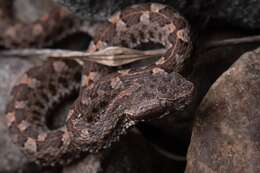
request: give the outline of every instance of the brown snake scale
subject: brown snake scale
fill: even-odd
[[[109,147],[112,142],[118,140],[119,136],[125,133],[127,129],[140,121],[158,118],[168,115],[174,116],[176,112],[184,109],[189,105],[194,91],[194,85],[179,74],[184,71],[191,49],[191,43],[189,35],[189,27],[185,19],[170,7],[160,4],[151,3],[131,6],[113,15],[105,25],[100,30],[87,51],[92,52],[102,49],[108,46],[121,46],[135,48],[144,43],[158,43],[167,48],[167,52],[151,65],[134,69],[118,70],[87,61],[83,67],[72,60],[47,60],[43,65],[29,69],[18,81],[11,93],[11,99],[6,110],[6,118],[10,133],[14,142],[19,145],[30,159],[37,161],[44,165],[64,164],[83,152],[96,152],[104,148]],[[50,113],[54,106],[59,103],[73,91],[80,89],[80,94],[70,109],[65,126],[51,131],[46,124],[46,116],[56,116]]]

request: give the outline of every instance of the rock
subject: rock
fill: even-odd
[[[139,3],[151,2],[151,0],[123,0],[119,1],[115,0],[105,0],[100,3],[99,1],[89,0],[54,0],[56,1],[63,5],[67,7],[75,14],[86,20],[97,21],[103,21],[105,20],[114,13],[119,10],[131,5]],[[155,0],[154,2],[162,3],[171,5],[174,7],[183,11],[188,11],[192,9],[193,12],[197,12],[193,9],[197,9],[199,4],[198,5],[196,1],[190,2],[179,0],[172,1],[170,0]]]
[[[218,40],[222,40],[230,38],[235,38],[244,37],[247,35],[241,31],[233,30],[228,31],[225,29],[218,29],[213,30],[208,30],[201,35],[200,34],[200,39],[197,44],[197,48],[198,49],[194,50],[201,53],[195,53],[193,59],[197,60],[193,64],[193,72],[188,78],[193,82],[197,88],[197,92],[196,107],[198,106],[208,91],[211,85],[216,81],[218,77],[230,67],[243,53],[258,48],[260,43],[252,43],[236,45],[231,46],[217,47],[213,49],[205,49],[207,45],[213,42]]]
[[[233,25],[242,27],[247,28],[255,29],[260,28],[260,1],[254,0],[191,0],[193,1],[185,0],[153,0],[152,2],[156,2],[167,4],[172,6],[179,10],[189,18],[191,18],[197,22],[199,17],[206,18],[208,17],[216,19],[220,19],[224,21],[228,22]],[[150,0],[123,0],[119,1],[115,0],[103,0],[101,4],[100,1],[90,0],[54,0],[66,6],[72,11],[76,14],[84,19],[94,21],[105,20],[115,12],[132,4],[147,2],[151,2]]]
[[[212,86],[200,105],[197,112],[197,117],[195,121],[192,136],[191,143],[189,148],[187,165],[186,169],[186,173],[199,172],[203,173],[214,172],[260,172],[259,162],[260,164],[260,140],[259,136],[260,122],[260,48],[254,51],[243,54],[224,74],[223,73]]]
[[[101,154],[94,154],[92,155],[86,156],[84,159],[79,162],[67,167],[63,168],[63,173],[79,173],[83,172],[92,173],[97,173],[101,171],[102,171],[102,169],[101,165],[102,159]]]
[[[0,144],[0,172],[10,172],[16,170],[17,170],[23,167],[27,161],[27,160],[17,147],[12,143],[9,136],[7,132],[7,128],[5,126],[3,117],[4,116],[0,117],[0,133],[1,137]]]
[[[260,1],[256,0],[222,0],[222,5],[216,8],[218,9],[216,14],[214,17],[225,20],[233,25],[243,27],[243,28],[258,29],[260,28]]]

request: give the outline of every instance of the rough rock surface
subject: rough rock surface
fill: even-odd
[[[0,167],[0,172],[8,172],[19,169],[20,168],[25,164],[27,160],[26,159],[16,146],[12,143],[6,129],[3,119],[3,117],[0,117],[0,133],[1,137],[0,144]]]
[[[186,173],[199,172],[203,173],[214,172],[259,172],[260,154],[259,138],[260,120],[260,48],[254,51],[246,53],[239,58],[212,86],[207,94],[204,98],[198,110],[196,119],[194,125],[192,137],[188,155],[188,163],[186,169]]]
[[[167,4],[171,5],[176,8],[181,10],[182,12],[186,12],[190,11],[190,13],[198,12],[199,9],[201,4],[198,2],[202,0],[198,0],[189,1],[177,0],[173,0],[175,1],[169,0],[119,0],[121,1],[113,0],[96,0],[98,1],[92,0],[54,0],[67,7],[76,14],[84,19],[89,20],[97,21],[100,20],[105,20],[112,14],[117,11],[130,5],[138,3],[151,2],[155,2]],[[203,4],[207,7],[209,3],[210,5],[212,0]]]
[[[256,0],[191,0],[193,1],[185,0],[119,0],[121,1],[113,0],[55,0],[66,6],[71,9],[74,13],[83,18],[89,20],[105,20],[109,16],[116,11],[125,7],[131,4],[146,2],[158,2],[168,4],[178,9],[187,16],[194,17],[194,16],[209,17],[220,19],[222,19],[229,23],[234,25],[239,26],[246,28],[251,28],[255,29],[260,28],[260,1]]]
[[[228,23],[229,22],[234,25],[239,26],[246,28],[259,29],[260,27],[260,1],[258,0],[222,0],[222,5],[217,8],[218,9],[216,14],[214,17],[222,19],[226,19]]]

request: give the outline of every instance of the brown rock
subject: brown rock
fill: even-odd
[[[197,112],[197,117],[195,121],[191,142],[188,154],[188,161],[186,169],[186,173],[197,172],[252,172],[260,172],[260,134],[259,136],[260,123],[260,48],[254,51],[246,53],[239,58],[212,86],[207,94],[204,98]]]

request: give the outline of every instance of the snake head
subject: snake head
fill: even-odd
[[[116,81],[121,84],[112,90],[111,85],[113,81],[107,80],[104,82],[99,82],[83,91],[81,95],[76,102],[75,106],[71,109],[68,121],[68,128],[71,133],[72,131],[72,137],[75,147],[85,151],[94,152],[107,147],[114,141],[118,140],[119,137],[126,132],[129,127],[142,120],[143,121],[155,118],[159,118],[163,115],[175,113],[184,109],[191,103],[194,91],[194,85],[178,74],[173,72],[169,74],[165,72],[166,73],[157,73],[152,75],[149,73],[144,73],[140,75],[125,77],[121,79],[118,76]],[[114,76],[112,80],[116,79]]]
[[[193,83],[187,80],[177,73],[173,72],[169,74],[165,72],[159,74],[155,74],[151,76],[144,77],[142,83],[140,81],[140,85],[139,90],[136,86],[136,89],[124,104],[128,105],[124,112],[128,118],[134,121],[145,121],[156,118],[160,118],[166,115],[174,115],[174,114],[178,115],[178,112],[182,111],[192,102],[194,94],[194,87]]]

